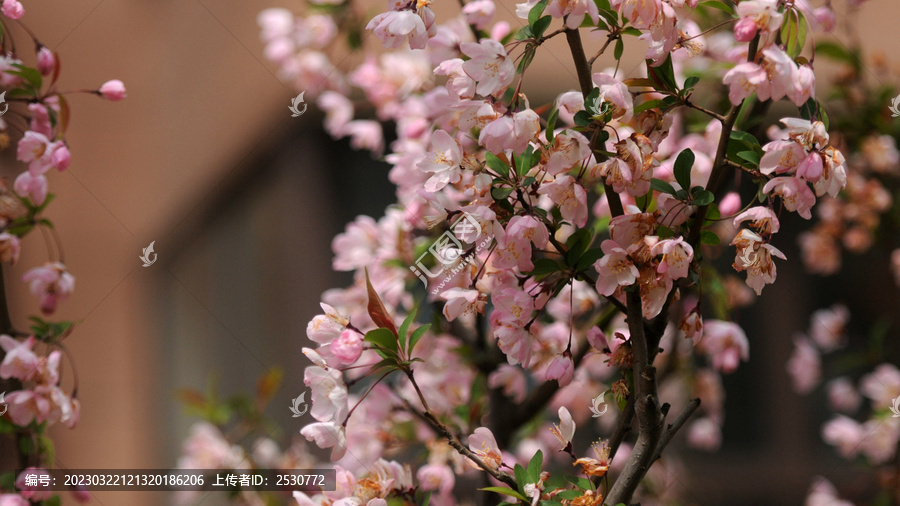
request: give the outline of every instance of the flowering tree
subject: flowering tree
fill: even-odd
[[[14,137],[17,141],[16,159],[28,165],[16,178],[11,192],[5,182],[0,182],[0,261],[15,265],[20,255],[20,238],[39,229],[46,240],[51,261],[28,270],[21,280],[40,301],[41,315],[30,316],[28,329],[14,325],[6,303],[5,286],[0,272],[0,389],[0,434],[13,439],[18,469],[26,469],[17,478],[13,471],[0,475],[0,504],[7,506],[27,505],[32,503],[59,504],[59,495],[25,486],[25,472],[41,474],[54,465],[53,443],[47,434],[48,428],[59,423],[73,429],[79,420],[80,404],[77,398],[77,376],[70,392],[61,386],[61,370],[64,358],[71,363],[72,359],[63,343],[73,330],[74,322],[45,320],[74,290],[75,278],[66,268],[62,246],[46,212],[54,196],[48,189],[48,172],[67,170],[71,157],[65,136],[71,113],[64,95],[77,92],[91,93],[112,101],[124,99],[125,91],[122,81],[110,80],[95,90],[59,91],[56,86],[60,73],[59,56],[41,43],[23,23],[24,8],[18,0],[4,0],[0,9],[0,44],[3,53],[0,57],[0,115],[0,149],[8,148]],[[23,64],[8,26],[14,22],[29,35],[34,45],[34,65]],[[82,502],[90,497],[85,491],[75,490],[73,495]]]
[[[654,464],[683,427],[691,445],[715,450],[724,418],[722,376],[749,359],[749,340],[734,313],[776,279],[780,223],[789,212],[818,222],[800,237],[806,265],[817,273],[835,272],[840,261],[840,239],[851,249],[864,247],[892,199],[864,164],[847,161],[838,146],[873,154],[896,183],[897,153],[893,137],[869,128],[860,141],[829,133],[829,118],[815,94],[815,52],[858,64],[858,58],[838,47],[812,43],[810,34],[834,29],[837,18],[829,3],[818,7],[805,0],[532,0],[515,6],[521,29],[494,19],[499,6],[491,0],[461,1],[461,14],[439,23],[427,0],[389,2],[387,11],[369,19],[354,2],[316,0],[305,18],[277,8],[259,15],[266,56],[279,64],[283,78],[317,99],[328,133],[379,155],[385,151],[384,123],[396,125],[396,136],[386,157],[398,198],[381,219],[359,216],[332,244],[335,270],[354,272],[354,285],[324,293],[321,313],[308,324],[307,335],[319,347],[303,351],[313,364],[304,371],[314,420],[300,434],[329,452],[338,475],[336,491],[294,493],[299,505],[454,504],[474,498],[461,483],[480,483],[480,501],[572,506],[666,503],[665,477]],[[577,89],[564,90],[550,103],[532,103],[524,90],[536,80],[530,64],[554,37],[564,40]],[[209,448],[233,448],[219,428],[202,425],[188,445],[188,460],[227,454]],[[788,366],[802,391],[819,381],[811,366],[819,354],[805,338]],[[838,308],[819,315],[827,329],[811,338],[826,350],[846,318]],[[622,74],[625,46],[640,43],[647,51],[636,75]],[[336,65],[344,48],[368,52],[363,63],[346,73]],[[900,425],[891,421],[885,430],[882,462],[895,457]],[[824,478],[811,491],[812,505],[839,500]],[[840,418],[826,427],[826,440],[857,437]],[[773,103],[793,112],[771,127],[762,120]],[[862,387],[877,404],[900,391]],[[892,382],[900,374],[884,365],[874,373]],[[373,107],[357,120],[355,96]],[[371,31],[389,52],[363,44]],[[600,439],[593,442],[596,426],[580,430],[592,418],[600,418]],[[725,252],[735,260],[725,269],[714,259]],[[240,448],[229,459],[255,460]],[[601,57],[614,68],[596,70]],[[599,47],[590,57],[585,42]]]

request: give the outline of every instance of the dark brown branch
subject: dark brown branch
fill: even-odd
[[[690,401],[679,415],[667,428],[661,437],[652,460],[654,462],[660,458],[663,451],[674,436],[699,407],[701,403],[700,398],[695,398]]]

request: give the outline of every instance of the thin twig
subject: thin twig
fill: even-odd
[[[700,398],[695,398],[690,401],[679,415],[667,428],[661,437],[652,460],[654,462],[660,458],[663,451],[675,435],[686,422],[699,407],[701,403]]]

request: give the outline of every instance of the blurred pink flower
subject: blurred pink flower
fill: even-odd
[[[74,291],[75,278],[69,273],[64,265],[58,262],[48,262],[42,266],[29,270],[23,277],[23,282],[28,283],[32,294],[40,299],[40,306],[43,314],[52,314],[55,310],[58,303],[63,301]]]

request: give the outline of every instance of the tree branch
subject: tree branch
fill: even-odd
[[[654,462],[660,458],[663,451],[674,436],[692,415],[699,407],[701,403],[700,398],[695,398],[690,401],[679,415],[667,428],[661,437],[653,457],[652,462]]]

